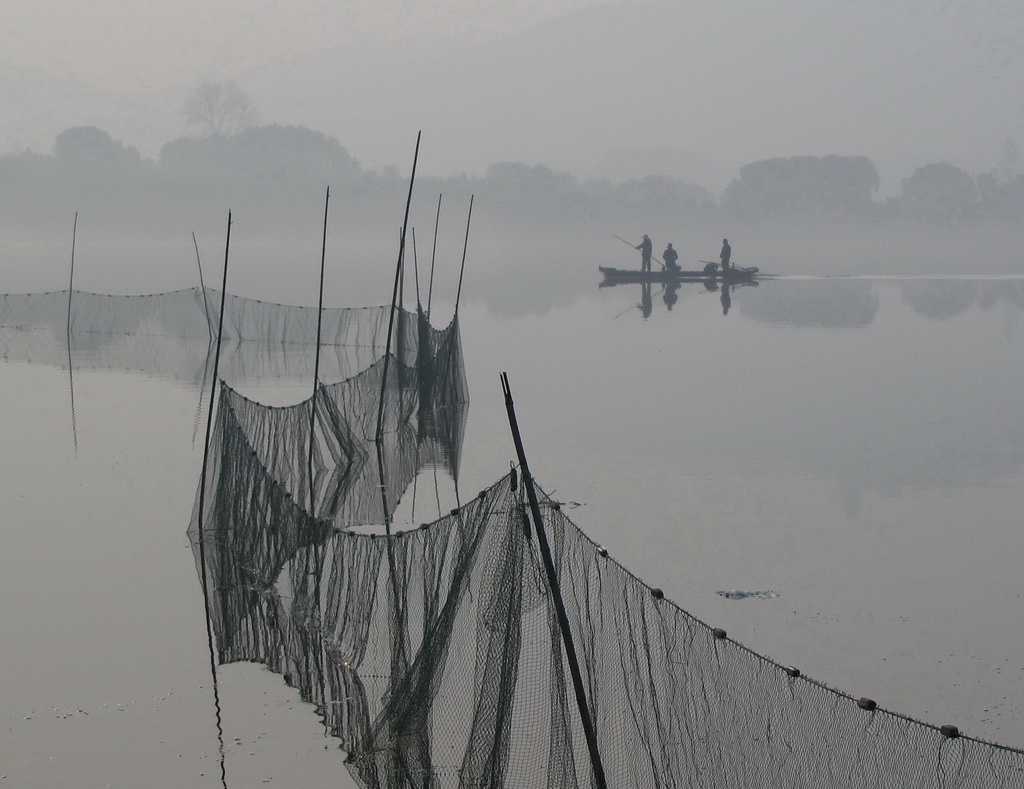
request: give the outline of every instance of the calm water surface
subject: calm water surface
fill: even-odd
[[[856,696],[873,696],[883,707],[1012,746],[1024,748],[1024,634],[1019,560],[1024,548],[1024,281],[1012,279],[782,279],[734,290],[725,315],[722,294],[693,283],[673,294],[652,288],[649,309],[640,285],[589,290],[569,306],[540,315],[498,316],[470,299],[460,309],[471,401],[459,481],[426,468],[401,504],[399,526],[431,519],[495,480],[514,457],[498,376],[508,372],[532,471],[577,523],[631,570],[694,614],[752,648]],[[67,367],[25,362],[8,334],[7,359],[0,368],[4,550],[0,555],[0,786],[220,786],[222,763],[228,786],[348,786],[343,753],[325,735],[317,717],[278,676],[250,664],[219,668],[223,742],[218,737],[200,585],[185,530],[196,494],[208,397],[202,390],[202,357],[165,375],[75,367],[72,396]],[[280,403],[305,398],[313,377],[305,375],[235,381],[244,392]],[[776,594],[731,600],[717,593],[737,590]]]

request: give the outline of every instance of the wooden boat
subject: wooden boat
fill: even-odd
[[[700,281],[711,279],[730,281],[747,281],[753,279],[760,269],[756,267],[733,267],[725,274],[716,266],[707,266],[702,270],[675,270],[665,269],[646,271],[599,266],[599,270],[607,282],[626,283],[659,282]]]
[[[597,286],[602,289],[620,286],[627,287],[637,284],[648,285],[656,284],[663,288],[678,289],[682,284],[689,285],[701,284],[707,291],[718,291],[720,287],[728,287],[734,289],[741,287],[758,286],[760,281],[756,277],[736,278],[730,277],[724,280],[720,275],[717,279],[713,276],[704,276],[700,278],[677,278],[657,280],[636,280],[613,278],[603,278]]]

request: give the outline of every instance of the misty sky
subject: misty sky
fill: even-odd
[[[1008,137],[1024,145],[1024,4],[1016,0],[750,0],[653,0],[613,3],[590,0],[444,0],[425,3],[397,0],[189,1],[146,5],[120,0],[7,0],[0,38],[0,150],[50,150],[55,134],[74,124],[96,125],[154,157],[163,143],[188,133],[180,110],[185,93],[201,78],[234,79],[254,97],[263,123],[303,124],[336,137],[367,167],[394,163],[405,169],[417,129],[424,129],[424,169],[437,174],[480,172],[492,161],[517,160],[612,177],[663,172],[720,189],[743,163],[776,156],[841,154],[870,156],[888,181],[930,161],[947,160],[976,174],[1002,167]]]

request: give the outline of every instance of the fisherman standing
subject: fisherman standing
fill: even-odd
[[[728,274],[731,255],[731,247],[729,244],[727,239],[723,239],[723,244],[720,255],[722,274]]]
[[[651,271],[651,263],[653,247],[653,243],[647,234],[644,234],[642,242],[634,248],[641,251],[642,255],[642,264],[641,271],[646,272]]]
[[[678,255],[677,251],[673,249],[672,243],[669,243],[664,251],[662,256],[666,270],[673,271],[678,271],[679,267],[677,264]]]

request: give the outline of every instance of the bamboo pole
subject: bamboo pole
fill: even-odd
[[[309,488],[309,512],[315,518],[315,490],[313,468],[316,402],[319,386],[319,373],[320,363],[324,282],[329,200],[329,186],[326,193],[323,225],[322,248],[320,271],[315,356],[313,389],[311,403],[308,460]]]
[[[75,250],[77,234],[77,228],[78,212],[76,211],[74,217],[72,242],[68,299],[66,330],[69,337],[71,332],[71,301],[74,284],[74,270]]]
[[[220,755],[220,774],[222,786],[226,787],[226,770],[216,660],[213,629],[210,613],[210,595],[207,570],[204,529],[205,499],[215,396],[217,384],[226,299],[228,265],[232,219],[230,210],[228,214],[220,313],[217,331],[210,399],[202,465],[197,516],[200,564],[208,646],[215,704]]]
[[[419,278],[418,269],[418,260],[415,227],[411,228],[412,243],[414,262],[414,276],[417,308],[421,307],[421,299]]]
[[[385,353],[378,412],[377,427],[375,439],[378,444],[382,441],[383,433],[384,394],[386,386],[392,337],[401,271],[404,258],[404,250],[406,230],[408,225],[408,218],[413,190],[421,136],[421,132],[418,132],[403,224],[401,234],[399,251],[395,274]],[[380,484],[384,484],[383,478]]]
[[[203,301],[204,310],[206,317],[208,328],[210,342],[212,343],[214,338],[212,321],[210,317],[207,293],[204,282],[200,256],[196,235],[192,231],[192,237],[195,249]]]
[[[321,351],[323,300],[329,203],[330,192],[328,186],[325,198],[320,272],[313,389],[311,403],[308,461],[309,491],[309,513],[312,518],[316,519],[316,493],[313,464],[315,435],[316,406],[319,387],[319,374]],[[323,598],[321,587],[323,560],[323,545],[319,541],[313,548],[315,578],[314,593],[316,597],[318,618],[316,631],[321,635],[316,639],[317,649],[317,674],[320,685],[320,696],[323,701],[321,715],[325,736],[328,734],[328,710],[326,704],[324,657],[325,644],[322,637],[323,617]]]
[[[606,782],[597,742],[596,732],[590,713],[570,627],[545,531],[536,492],[528,466],[516,417],[507,373],[502,372],[501,379],[508,416],[522,475],[523,482],[529,501],[539,548],[549,584],[573,685],[578,708],[593,768],[595,786],[599,789],[606,789]]]
[[[426,313],[428,320],[430,315],[435,262],[441,204],[443,193],[439,193],[435,223],[429,282]]]
[[[72,425],[74,454],[77,458],[77,430],[74,397],[71,329],[72,303],[72,296],[74,284],[74,266],[78,212],[76,211],[74,216],[70,271],[66,328],[66,336],[68,355],[69,384],[71,417]]]
[[[457,317],[459,303],[460,299],[464,272],[470,227],[474,197],[471,194],[471,197],[467,219],[466,229],[463,252],[458,285],[457,294],[454,310],[454,313]]]

